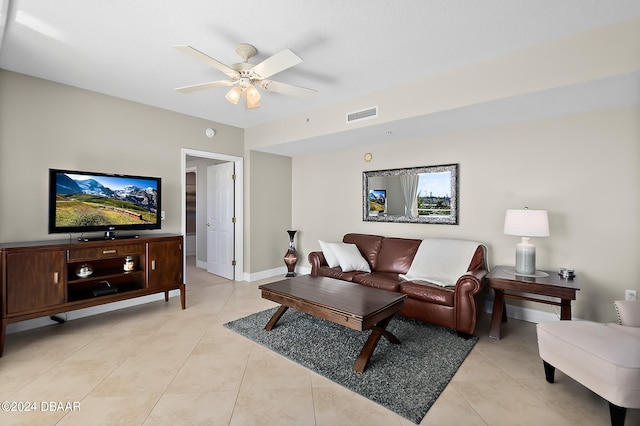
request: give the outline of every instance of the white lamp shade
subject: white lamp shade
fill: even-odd
[[[549,230],[548,215],[546,210],[537,210],[523,209],[519,210],[515,209],[509,209],[506,213],[504,225],[504,234],[531,237],[545,237],[550,235]]]

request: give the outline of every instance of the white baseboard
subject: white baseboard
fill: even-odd
[[[273,277],[280,276],[284,277],[288,272],[286,266],[280,267],[255,273],[249,273],[245,272],[244,275],[243,280],[248,282],[252,282]],[[295,272],[299,275],[310,274],[312,268],[308,267],[296,267]]]
[[[554,313],[540,311],[533,309],[510,305],[511,304],[506,303],[507,317],[534,323],[539,323],[557,321],[559,320],[559,316]],[[493,300],[486,300],[484,306],[484,312],[492,313],[493,307]]]

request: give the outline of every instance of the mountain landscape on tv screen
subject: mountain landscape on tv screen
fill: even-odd
[[[92,178],[82,179],[74,179],[63,173],[57,175],[56,182],[56,225],[61,226],[96,225],[112,225],[150,223],[156,222],[157,204],[157,188],[142,188],[132,185],[125,186],[119,189],[111,189]]]

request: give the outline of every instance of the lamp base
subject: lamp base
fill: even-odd
[[[522,241],[516,245],[516,260],[515,258],[516,271],[520,274],[532,274],[535,272],[536,250],[534,245],[529,242],[529,237],[522,237]]]

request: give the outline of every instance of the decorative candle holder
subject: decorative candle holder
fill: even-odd
[[[76,275],[80,278],[86,278],[92,275],[93,273],[93,268],[90,264],[84,263],[83,264],[79,266],[76,270]]]
[[[295,266],[297,262],[298,258],[294,242],[294,237],[297,230],[288,230],[289,237],[290,241],[289,243],[289,247],[284,257],[284,261],[287,267],[288,271],[286,277],[295,277]]]
[[[135,260],[133,256],[126,256],[124,261],[123,270],[126,272],[131,272],[135,270]]]

